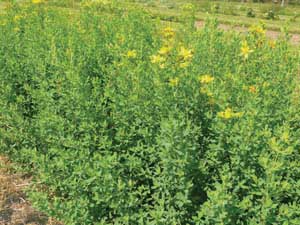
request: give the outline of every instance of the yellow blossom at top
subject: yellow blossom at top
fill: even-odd
[[[16,22],[18,21],[23,17],[20,15],[15,15],[14,18],[15,23]]]
[[[175,77],[177,78],[171,78],[169,81],[170,86],[174,87],[177,86],[178,86],[179,82],[179,78]]]
[[[171,47],[167,46],[163,46],[159,51],[158,53],[161,55],[166,55],[170,53],[171,49]]]
[[[242,116],[244,114],[241,112],[232,112],[234,111],[230,108],[226,108],[225,111],[220,112],[216,115],[219,117],[225,119],[237,118]]]
[[[243,42],[242,44],[241,51],[241,55],[246,59],[250,56],[248,55],[254,51],[249,48],[251,47],[249,47],[247,42]]]
[[[20,29],[19,27],[16,27],[12,30],[15,30],[13,31],[17,33],[21,30]]]
[[[273,49],[276,47],[276,42],[274,40],[270,40],[268,43],[269,47]]]
[[[187,68],[188,67],[190,63],[188,62],[183,62],[179,64],[179,67],[182,68]]]
[[[163,63],[158,66],[162,69],[163,69],[167,66]]]
[[[255,94],[257,92],[257,88],[253,85],[249,87],[249,92]]]
[[[271,85],[267,82],[263,82],[262,86],[265,88],[269,87]]]
[[[200,89],[200,93],[207,95],[208,97],[212,97],[213,95],[213,93],[206,87],[201,87]]]
[[[203,76],[199,76],[199,79],[200,83],[204,84],[211,83],[213,80],[214,82],[214,77],[213,77],[210,75],[201,75]]]
[[[110,3],[109,2],[108,0],[94,0],[93,2],[97,4],[102,4],[106,5]]]
[[[265,33],[265,31],[262,26],[251,26],[249,30],[254,33],[261,35],[264,35]]]
[[[163,29],[163,33],[162,31],[163,37],[168,38],[173,38],[175,35],[175,30],[174,29],[170,27],[165,27],[167,28]]]
[[[118,37],[118,40],[120,44],[123,44],[125,40],[125,37],[121,35],[121,36]],[[101,30],[101,27],[100,28]]]
[[[193,10],[195,8],[193,4],[191,3],[188,3],[184,4],[181,8],[184,10]]]
[[[43,2],[43,0],[32,0],[32,3],[35,4],[39,4]]]
[[[153,55],[149,58],[151,59],[151,63],[155,64],[158,63],[163,63],[165,60],[165,58],[159,55]]]
[[[179,52],[179,56],[184,60],[187,61],[185,60],[190,60],[193,56],[192,50],[186,49],[185,47],[181,47]]]
[[[136,58],[137,54],[135,50],[129,50],[127,53],[127,57],[130,58]]]

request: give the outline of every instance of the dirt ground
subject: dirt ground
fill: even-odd
[[[228,31],[233,30],[238,32],[245,33],[248,31],[248,28],[240,26],[232,26],[224,24],[220,24],[219,27],[219,28],[225,30],[223,31]],[[279,38],[281,36],[281,32],[269,30],[266,31],[266,36],[271,39],[275,40]],[[300,34],[289,34],[291,35],[291,39],[290,40],[292,44],[299,45],[300,43]],[[197,27],[200,28],[204,26],[204,21],[197,21],[196,24]]]
[[[61,224],[53,220],[33,209],[29,202],[26,200],[26,196],[23,190],[30,185],[31,180],[29,176],[25,176],[21,174],[13,173],[11,171],[11,164],[6,157],[0,156],[0,225],[61,225]]]

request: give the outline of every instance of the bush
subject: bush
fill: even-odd
[[[1,151],[34,173],[37,181],[28,191],[35,207],[68,224],[279,224],[300,224],[299,201],[299,139],[300,132],[299,101],[299,52],[289,46],[285,39],[270,43],[259,29],[255,29],[246,37],[218,30],[216,21],[209,19],[203,29],[196,31],[190,26],[168,27],[151,19],[151,15],[137,9],[126,11],[124,5],[107,2],[85,2],[80,9],[72,14],[43,4],[14,5],[1,16],[0,51],[0,119]]]
[[[252,8],[248,8],[246,14],[247,17],[250,17],[254,18],[255,17],[255,13],[253,9]]]
[[[273,20],[278,19],[278,17],[273,10],[270,10],[264,14],[264,18],[266,19],[270,19]]]
[[[211,12],[214,13],[219,13],[220,9],[221,8],[219,3],[213,3],[211,6]]]

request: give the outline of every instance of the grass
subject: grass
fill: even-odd
[[[138,5],[150,11],[154,15],[160,18],[178,22],[182,13],[182,7],[184,3],[192,3],[196,9],[196,18],[199,20],[204,20],[207,16],[207,14],[214,14],[218,19],[220,23],[234,25],[245,26],[247,27],[259,23],[264,23],[267,29],[276,31],[280,31],[283,27],[287,27],[287,30],[292,33],[300,33],[300,6],[288,6],[283,8],[277,5],[269,3],[242,3],[230,2],[216,1],[212,2],[191,0],[187,1],[179,0],[172,0],[160,1],[154,0],[156,1],[137,1],[133,3],[127,3],[133,6]],[[264,18],[264,14],[272,9],[279,18],[275,20],[271,20]],[[255,13],[255,18],[247,17],[246,12],[248,8],[252,8]],[[219,9],[214,9],[216,5]]]
[[[0,10],[3,10],[5,8],[6,4],[5,2],[0,2]]]
[[[287,32],[300,34],[300,5],[289,5],[285,7],[281,7],[277,4],[267,3],[247,3],[216,1],[211,2],[206,0],[167,0],[163,1],[159,0],[138,0],[134,1],[128,0],[124,0],[123,5],[124,7],[133,8],[139,7],[151,13],[154,18],[159,18],[159,19],[171,22],[179,22],[183,20],[182,15],[182,8],[185,4],[190,3],[195,7],[196,11],[195,15],[197,20],[201,21],[206,19],[209,13],[210,14],[214,15],[220,23],[235,26],[242,26],[249,27],[254,24],[263,23],[266,29],[276,31],[280,31],[284,28]],[[80,8],[80,1],[72,0],[66,1],[53,1],[48,3],[53,6],[57,6],[61,8],[76,9]],[[273,20],[265,18],[265,14],[271,10],[274,11],[277,18]],[[255,14],[255,18],[247,17],[247,10],[251,8]],[[0,10],[3,10],[9,1],[3,0],[0,4]]]

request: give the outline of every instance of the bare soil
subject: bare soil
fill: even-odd
[[[12,173],[11,164],[7,158],[0,156],[0,225],[62,225],[59,223],[39,212],[32,207],[29,201],[26,200],[26,195],[23,190],[30,185],[31,178],[22,174]]]
[[[248,28],[247,27],[237,26],[232,26],[224,24],[220,24],[219,27],[221,29],[225,31],[235,31],[243,33],[247,33],[248,32]],[[266,36],[271,39],[275,40],[279,38],[282,34],[281,32],[277,31],[267,30],[266,32]],[[300,43],[300,34],[290,34],[290,40],[292,44],[299,45]],[[204,21],[198,21],[197,20],[196,25],[199,29],[205,25]]]

